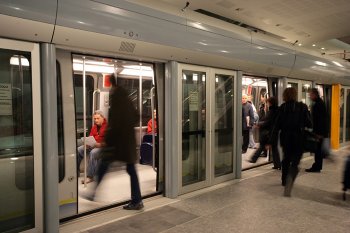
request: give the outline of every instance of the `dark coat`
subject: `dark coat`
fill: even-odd
[[[111,101],[109,113],[109,126],[106,135],[106,140],[107,148],[112,148],[113,153],[111,153],[110,159],[115,160],[122,161],[128,163],[136,163],[138,159],[136,151],[136,143],[134,127],[138,119],[138,115],[125,89],[121,87],[116,87],[111,93],[110,101]]]
[[[260,139],[260,143],[264,144],[268,143],[269,139],[269,135],[275,123],[278,113],[278,107],[276,106],[271,106],[270,105],[269,110],[266,114],[258,124],[259,126],[259,130],[260,136],[259,134]],[[272,145],[276,145],[277,144],[277,140],[275,141],[271,141]]]
[[[278,114],[274,127],[273,125],[272,135],[270,139],[270,145],[275,140],[277,140],[278,133],[280,130],[280,142],[282,147],[284,151],[288,151],[290,153],[302,154],[303,150],[303,128],[312,128],[312,124],[310,114],[307,107],[304,103],[300,102],[292,101],[288,101],[280,106],[278,110]]]
[[[328,137],[329,133],[329,124],[328,117],[325,104],[321,98],[317,98],[312,106],[311,111],[313,127],[313,132],[324,137]]]

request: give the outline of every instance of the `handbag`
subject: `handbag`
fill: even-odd
[[[304,129],[303,132],[303,151],[306,152],[310,152],[315,153],[318,148],[319,144],[319,140],[316,135],[308,130]]]

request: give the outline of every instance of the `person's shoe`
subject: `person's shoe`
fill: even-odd
[[[140,202],[136,204],[132,203],[133,202],[128,203],[127,205],[123,206],[123,209],[128,210],[140,210],[144,208],[144,206],[142,202]]]
[[[273,166],[272,169],[282,170],[281,169],[280,167]]]
[[[318,173],[320,173],[321,170],[312,168],[307,168],[309,169],[305,169],[305,172]]]

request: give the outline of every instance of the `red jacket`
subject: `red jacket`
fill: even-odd
[[[100,143],[104,141],[105,133],[105,132],[107,128],[107,122],[105,118],[99,130],[98,132],[98,128],[96,124],[95,123],[91,129],[90,135],[88,136],[94,136],[95,139],[97,143]]]
[[[147,133],[150,134],[152,133],[152,120],[151,118],[148,122],[148,124]],[[154,120],[154,126],[155,124],[154,131],[156,135],[157,132],[157,123],[155,119]]]

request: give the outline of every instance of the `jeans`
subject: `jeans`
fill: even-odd
[[[98,160],[97,158],[101,151],[101,149],[100,148],[96,148],[90,149],[92,148],[87,148],[86,150],[88,160],[89,158],[87,169],[87,177],[92,178],[93,178],[96,172]],[[78,146],[78,155],[77,168],[79,171],[79,167],[81,162],[84,157],[84,146],[80,146],[79,148]]]
[[[136,204],[137,204],[143,201],[142,200],[139,182],[137,173],[135,168],[135,164],[130,163],[132,164],[126,164],[126,170],[130,177],[131,189],[131,203]],[[99,185],[107,171],[109,166],[112,163],[109,161],[101,160],[98,165],[97,176],[97,186]]]
[[[253,129],[249,129],[249,145],[247,145],[251,148],[254,148],[255,146],[255,142],[253,134]]]

